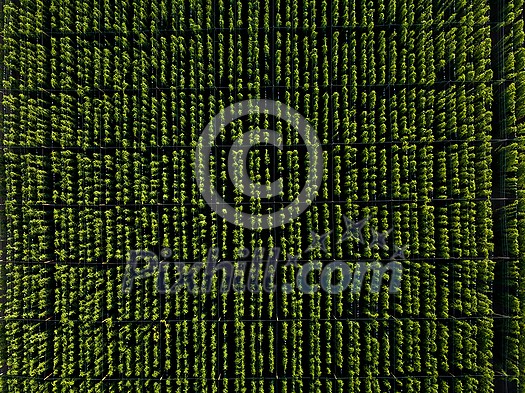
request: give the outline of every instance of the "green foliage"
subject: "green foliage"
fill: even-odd
[[[437,3],[422,1],[315,0],[274,2],[141,0],[125,1],[5,0],[0,7],[1,112],[0,119],[0,359],[3,363],[0,391],[306,392],[488,392],[504,384],[522,392],[525,385],[524,284],[525,252],[525,65],[523,0],[510,0],[501,10],[496,3],[480,0]],[[283,101],[309,119],[323,145],[323,181],[315,202],[294,222],[270,231],[249,231],[224,221],[205,204],[195,180],[195,151],[201,131],[219,110],[248,97]],[[238,270],[253,256],[242,259],[236,250],[265,248],[265,259],[273,246],[281,249],[280,262],[296,255],[300,261],[388,261],[395,247],[407,246],[400,294],[390,295],[386,283],[379,293],[371,293],[368,283],[360,294],[284,293],[280,284],[295,284],[296,267],[279,263],[276,293],[233,291],[220,294],[218,281],[213,281],[211,294],[187,293],[158,295],[155,280],[138,281],[131,298],[120,292],[128,250],[171,248],[173,261],[204,261],[210,246],[220,249],[219,259],[233,262]],[[250,115],[223,129],[210,159],[210,178],[217,189],[236,209],[263,215],[296,199],[306,178],[306,157],[295,127],[266,115]],[[250,177],[265,185],[283,177],[283,193],[270,203],[231,188],[227,165],[230,144],[249,129],[271,129],[283,134],[283,150],[251,148],[247,168]],[[366,244],[339,241],[344,232],[343,217],[369,218],[363,232]],[[312,233],[328,233],[326,249],[306,253]],[[388,248],[370,246],[372,230],[389,231]]]

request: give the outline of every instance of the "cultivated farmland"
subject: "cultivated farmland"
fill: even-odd
[[[338,0],[187,1],[165,0],[4,0],[0,5],[1,110],[0,117],[0,392],[367,392],[525,392],[525,153],[525,66],[524,1]],[[276,213],[301,197],[303,188],[309,196],[289,212],[294,218],[280,224],[261,215]],[[222,125],[208,150],[200,135],[214,118]],[[246,165],[239,164],[242,151],[231,148],[244,136],[254,145],[245,151]],[[224,200],[206,199],[203,194],[212,189]],[[262,100],[277,112],[267,113],[254,100]],[[243,117],[225,121],[247,107],[253,109]],[[300,133],[307,123],[318,140]],[[227,218],[227,206],[235,210],[235,219]],[[211,262],[222,270],[206,270]],[[271,183],[279,190],[269,196]]]

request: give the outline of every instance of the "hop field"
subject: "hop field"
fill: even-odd
[[[3,0],[0,7],[0,392],[338,392],[373,393],[396,392],[525,392],[525,38],[523,1],[339,0],[188,1],[166,0]],[[255,110],[236,119],[232,104],[265,100],[280,111]],[[214,118],[221,121],[213,146],[203,150],[203,137]],[[279,224],[279,212],[303,197],[305,202],[290,211],[294,218]],[[213,189],[223,200],[209,200],[203,195]],[[235,210],[235,220],[226,215],[227,207]],[[300,134],[306,124],[315,134]],[[254,129],[267,139],[256,140]]]

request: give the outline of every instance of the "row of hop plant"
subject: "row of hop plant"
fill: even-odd
[[[501,332],[505,338],[502,352],[506,359],[498,365],[506,381],[511,376],[517,376],[512,383],[520,387],[525,386],[525,380],[522,371],[524,363],[523,338],[521,332],[523,325],[519,322],[523,315],[524,289],[517,278],[523,269],[524,263],[523,233],[524,189],[523,164],[519,157],[523,154],[522,140],[525,128],[524,122],[525,114],[525,74],[524,70],[525,54],[523,47],[525,33],[523,20],[520,16],[525,8],[522,0],[507,2],[501,13],[500,28],[503,33],[499,54],[502,61],[498,76],[506,82],[505,89],[499,94],[497,103],[505,108],[504,118],[505,122],[499,124],[499,138],[510,140],[500,151],[499,160],[504,163],[499,174],[504,180],[499,184],[503,191],[502,197],[509,199],[499,217],[504,224],[502,238],[504,256],[509,258],[499,270],[502,277],[509,281],[508,292],[502,300],[504,313],[512,317]]]

